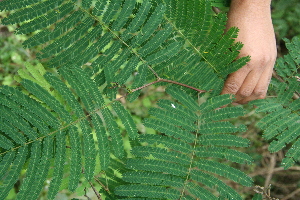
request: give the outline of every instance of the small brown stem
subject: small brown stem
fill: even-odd
[[[109,188],[102,183],[101,182],[98,178],[94,177],[94,178],[96,181],[97,182],[101,185],[103,189],[109,193],[110,193]]]
[[[276,154],[271,154],[271,156],[269,166],[271,167],[269,167],[267,176],[265,181],[264,188],[268,188],[270,184],[271,179],[273,175],[275,166],[276,164]]]
[[[90,181],[89,182],[89,183],[91,186],[98,199],[98,200],[102,200],[101,196],[98,192]]]
[[[142,89],[156,83],[161,82],[161,79],[159,79],[155,81],[142,86],[131,90],[131,92],[134,92]]]
[[[161,82],[166,82],[179,85],[185,87],[189,88],[198,92],[201,93],[208,92],[205,90],[201,90],[197,88],[191,86],[178,82],[166,79],[159,78],[159,79],[153,82],[147,84],[143,86],[136,88],[130,91],[133,92],[134,92],[142,89],[156,83]]]
[[[170,80],[165,79],[161,79],[162,82],[166,82],[176,84],[181,86],[186,87],[199,92],[200,93],[208,92],[205,90],[201,90],[197,88],[191,86],[178,82]]]

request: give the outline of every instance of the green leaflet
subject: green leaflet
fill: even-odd
[[[167,135],[172,136],[175,138],[180,138],[186,142],[193,142],[195,138],[191,132],[184,130],[176,126],[174,126],[164,121],[150,118],[151,119],[147,119],[144,121],[144,125],[150,128],[152,128],[158,131]]]
[[[85,121],[81,121],[80,124],[81,124],[83,143],[84,162],[84,174],[86,179],[90,181],[93,177],[94,172],[96,163],[95,164],[96,160],[95,158],[97,154],[97,152],[95,148],[95,145],[92,134],[90,133],[92,132],[91,129]]]
[[[45,15],[35,19],[25,24],[19,28],[17,29],[17,33],[22,34],[33,32],[39,29],[45,28],[50,25],[54,23],[64,17],[71,11],[73,10],[73,6],[70,2],[69,4],[64,4],[56,9],[53,10],[48,13],[47,13],[46,17]],[[44,5],[40,5],[38,6],[42,6]]]
[[[152,160],[148,159],[149,160],[141,159],[129,159],[126,164],[127,168],[137,170],[141,170],[158,172],[162,172],[178,176],[184,176],[186,173],[186,168],[180,165],[168,162],[156,160]]]
[[[1,118],[3,119],[0,121],[5,121],[6,126],[9,126],[20,131],[24,132],[29,139],[33,140],[37,138],[38,136],[37,132],[31,129],[30,125],[25,119],[13,112],[9,109],[3,106],[0,106],[0,110],[2,114]],[[5,119],[4,117],[5,115]],[[18,132],[17,134],[19,134]]]
[[[199,142],[204,145],[212,145],[229,146],[244,147],[248,147],[249,145],[249,141],[248,139],[239,137],[234,135],[226,134],[220,135],[222,134],[212,134],[208,135],[201,135],[199,138],[200,141]]]
[[[250,163],[252,162],[252,158],[247,154],[243,153],[233,149],[229,149],[221,147],[217,147],[213,146],[213,147],[208,146],[204,146],[202,147],[198,147],[196,153],[197,156],[202,157],[206,157],[206,158],[210,157],[219,158],[223,158],[230,161],[239,163],[241,164],[246,163]]]
[[[38,85],[32,82],[27,80],[23,80],[23,85],[27,90],[33,94],[42,101],[44,102],[60,116],[61,120],[68,122],[72,121],[69,115],[66,111],[57,100],[46,91]]]
[[[10,140],[5,137],[1,135],[0,136],[0,147],[5,149],[8,150],[12,148],[13,148],[13,144]]]
[[[6,153],[2,159],[0,163],[0,178],[2,179],[7,172],[7,171],[10,166],[10,162],[11,164],[13,160],[15,155],[15,151],[11,151],[11,152]]]
[[[87,9],[91,6],[92,0],[83,0],[82,3],[83,8],[86,8]]]
[[[102,17],[102,19],[105,24],[108,24],[109,22],[114,16],[118,11],[121,5],[121,0],[114,0],[116,1],[112,1],[108,2],[107,10],[101,15]]]
[[[101,122],[99,115],[95,114],[92,117],[92,121],[94,126],[97,138],[98,143],[99,155],[100,161],[100,165],[102,170],[106,170],[108,168],[110,161],[110,154],[109,156],[110,150],[108,138],[106,134],[105,128],[103,126],[100,122]]]
[[[196,163],[196,166],[203,170],[214,173],[218,174],[218,175],[226,177],[245,186],[251,187],[253,181],[252,180],[251,178],[242,172],[236,169],[221,163],[213,161],[205,160],[201,160],[201,161]]]
[[[214,122],[206,123],[202,125],[200,125],[199,130],[203,134],[221,133],[225,132],[229,133],[233,133],[238,131],[242,131],[244,129],[236,127],[232,124],[229,122],[224,122],[220,121],[222,122]]]
[[[187,188],[190,193],[195,197],[197,198],[206,199],[217,200],[217,196],[216,198],[212,193],[211,195],[211,192],[201,187],[200,186],[193,183],[188,183]],[[189,199],[193,199],[195,198],[191,198]]]
[[[53,144],[52,138],[48,137],[43,141],[43,147],[42,154],[41,158],[37,167],[39,173],[37,173],[35,174],[35,178],[33,182],[31,182],[31,189],[29,194],[27,194],[26,198],[34,199],[35,198],[39,195],[42,189],[50,167],[50,159],[48,158],[51,158],[53,154],[52,150]]]
[[[26,0],[22,1],[1,1],[0,4],[0,8],[4,10],[4,9],[7,10],[13,10],[25,7],[31,4],[36,3],[41,0]]]
[[[139,67],[138,72],[136,72],[137,74],[135,76],[135,80],[132,87],[133,88],[135,89],[136,88],[143,86],[145,83],[148,72],[148,67],[145,65],[143,65]],[[127,100],[131,101],[131,102],[137,99],[141,92],[140,90],[134,92],[129,94],[127,98]]]
[[[134,147],[132,150],[132,154],[138,157],[147,157],[151,155],[152,156],[160,160],[170,161],[184,165],[188,165],[190,161],[190,159],[187,155],[178,153],[173,151],[168,151],[165,149],[155,148],[144,146],[140,146],[138,147]]]
[[[81,156],[80,149],[81,143],[79,139],[78,131],[75,127],[71,127],[69,130],[69,136],[71,151],[71,160],[70,167],[71,165],[70,172],[69,182],[68,189],[71,191],[75,191],[79,182],[79,180],[81,176]]]
[[[65,152],[66,150],[65,145],[66,147],[65,140],[65,133],[63,132],[58,132],[56,135],[56,142],[57,148],[56,146],[55,162],[54,160],[55,164],[53,175],[54,178],[51,181],[49,190],[47,198],[52,199],[55,197],[58,192],[60,186],[62,182],[63,176],[63,170],[65,162]]]
[[[19,175],[26,160],[26,156],[28,152],[28,151],[27,147],[21,147],[18,151],[17,155],[14,160],[10,169],[7,173],[7,177],[8,178],[4,179],[3,183],[0,187],[0,199],[5,199],[5,198],[8,194],[10,190],[17,181]]]
[[[206,112],[214,110],[219,108],[223,106],[231,103],[232,101],[231,96],[228,94],[224,94],[226,95],[222,95],[211,98],[205,102],[206,103],[201,104],[200,109],[202,112]]]
[[[187,154],[191,152],[192,151],[192,147],[186,143],[182,141],[175,139],[171,137],[164,136],[158,135],[142,135],[139,137],[139,141],[142,142],[146,142],[150,144],[156,144],[154,143],[161,144],[162,144],[169,148],[180,151]]]
[[[242,199],[238,193],[230,187],[228,186],[218,179],[211,175],[198,170],[192,170],[191,173],[191,178],[211,188],[213,188],[217,185],[218,185],[217,190],[221,195],[228,198],[237,199]]]
[[[179,191],[172,189],[167,189],[160,187],[156,186],[142,185],[123,185],[125,186],[120,186],[115,190],[117,195],[127,196],[131,196],[133,197],[138,196],[151,198],[156,198],[173,199],[177,199],[180,195]]]
[[[83,21],[70,31],[69,31],[67,35],[63,35],[63,32],[61,37],[57,36],[60,37],[54,42],[53,42],[44,48],[41,52],[42,53],[37,54],[38,59],[47,58],[63,50],[76,41],[85,34],[87,30],[93,23],[94,22],[92,18],[86,17]],[[57,46],[57,44],[62,44],[59,46]]]
[[[172,88],[169,88],[165,91],[169,94],[174,98],[184,105],[185,105],[189,108],[193,110],[199,110],[199,107],[191,97],[187,95],[181,90],[174,87],[170,87]]]
[[[182,178],[174,176],[172,176],[168,174],[163,174],[151,172],[137,172],[131,171],[133,172],[126,172],[122,178],[125,181],[132,183],[140,183],[156,185],[167,185],[176,187],[180,187],[183,185],[184,181]]]
[[[34,142],[32,148],[31,146],[31,151],[33,154],[31,157],[29,165],[27,170],[26,177],[24,180],[24,182],[21,186],[20,191],[17,195],[17,199],[25,199],[27,194],[28,195],[31,191],[31,184],[34,180],[36,178],[35,175],[36,172],[39,171],[38,167],[37,167],[41,157],[41,142],[37,141],[38,142]]]
[[[47,1],[41,2],[30,7],[24,8],[26,9],[21,9],[2,21],[3,24],[13,24],[21,22],[28,20],[33,19],[50,11],[55,8],[63,2],[63,0],[58,0],[60,1],[54,0],[56,1]],[[11,4],[3,5],[6,7],[2,7],[9,9],[10,5],[13,10],[24,7],[33,3],[38,2],[37,0],[35,2],[33,1],[25,1],[23,5],[20,3],[18,4],[14,2],[11,2]],[[6,2],[1,4],[4,4],[8,2],[9,1],[4,1]]]
[[[128,17],[131,15],[132,11],[133,10],[135,5],[135,1],[130,0],[126,0],[118,17],[114,22],[112,26],[112,30],[117,31],[124,26],[126,22]],[[99,1],[97,1],[96,6],[98,3],[98,5],[102,3]],[[95,8],[96,10],[96,7]]]
[[[113,108],[116,112],[119,117],[124,125],[128,135],[129,135],[130,138],[135,139],[137,136],[137,130],[132,117],[131,116],[128,112],[123,106],[120,102],[114,102],[116,103],[112,104]]]
[[[26,140],[24,136],[18,133],[20,132],[17,131],[13,128],[12,128],[8,122],[9,121],[6,121],[2,119],[1,120],[1,125],[0,130],[4,132],[8,132],[10,133],[9,136],[12,140],[13,139],[17,144],[21,144],[25,143],[25,139]]]
[[[212,120],[215,121],[217,121],[225,119],[235,118],[241,116],[243,116],[245,113],[244,109],[243,109],[240,107],[225,107],[225,108],[214,110],[207,112],[199,116],[200,121],[201,120],[205,120],[203,121],[208,122]]]
[[[292,167],[295,163],[295,162],[300,160],[300,147],[299,149],[300,140],[298,139],[292,146],[288,151],[286,154],[286,156],[282,161],[282,163],[281,163],[284,168],[287,169],[290,167]]]
[[[165,110],[157,108],[151,108],[149,111],[150,114],[155,117],[166,122],[167,122],[172,125],[176,124],[178,127],[182,127],[182,129],[184,129],[188,131],[194,131],[198,128],[196,126],[190,123],[191,122],[187,120],[174,113],[167,111],[171,109]],[[172,106],[171,110],[176,109],[176,106],[174,109]]]

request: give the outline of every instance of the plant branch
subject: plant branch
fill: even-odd
[[[270,184],[271,179],[273,175],[275,166],[276,164],[276,154],[271,154],[269,166],[268,172],[265,182],[264,187],[267,188]]]
[[[159,78],[159,79],[153,82],[147,84],[143,86],[136,88],[130,91],[133,92],[134,92],[142,89],[156,83],[161,82],[165,82],[179,85],[184,87],[189,88],[198,92],[201,93],[208,92],[205,90],[201,90],[197,88],[191,86],[178,82],[166,79]]]
[[[98,200],[102,200],[101,196],[98,192],[90,181],[89,182],[89,183],[91,186],[98,199]]]

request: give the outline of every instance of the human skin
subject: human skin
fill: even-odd
[[[251,56],[251,61],[241,68],[228,76],[221,94],[231,94],[235,95],[235,103],[243,104],[256,99],[261,99],[265,98],[270,80],[272,76],[273,68],[276,58],[277,53],[275,36],[271,18],[271,12],[270,8],[271,0],[232,0],[228,15],[228,19],[226,27],[227,29],[231,27],[238,27],[240,30],[236,41],[242,42],[244,45],[240,52],[239,58],[247,55]]]

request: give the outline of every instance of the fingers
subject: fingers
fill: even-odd
[[[257,70],[253,70],[249,72],[243,83],[236,94],[236,102],[240,102],[241,101],[253,97],[251,98],[255,98],[254,95],[255,97],[254,91],[259,81],[262,77],[261,76],[263,73],[263,71],[258,69]]]
[[[265,66],[259,66],[253,67],[253,63],[247,65],[249,66],[245,66],[237,71],[229,75],[225,83],[221,94],[234,94],[236,99],[236,103],[240,104],[244,104],[252,100],[261,99],[265,98],[270,80],[271,79],[274,63],[275,62],[270,62]]]
[[[244,66],[244,67],[233,73],[228,76],[226,81],[225,82],[223,89],[221,93],[222,94],[232,94],[236,95],[243,83],[245,79],[250,71],[250,68],[246,66]]]
[[[266,96],[268,88],[272,75],[274,63],[271,63],[268,67],[267,66],[261,75],[250,96],[248,96],[236,102],[240,104],[244,104],[250,101],[258,99],[264,99]]]

